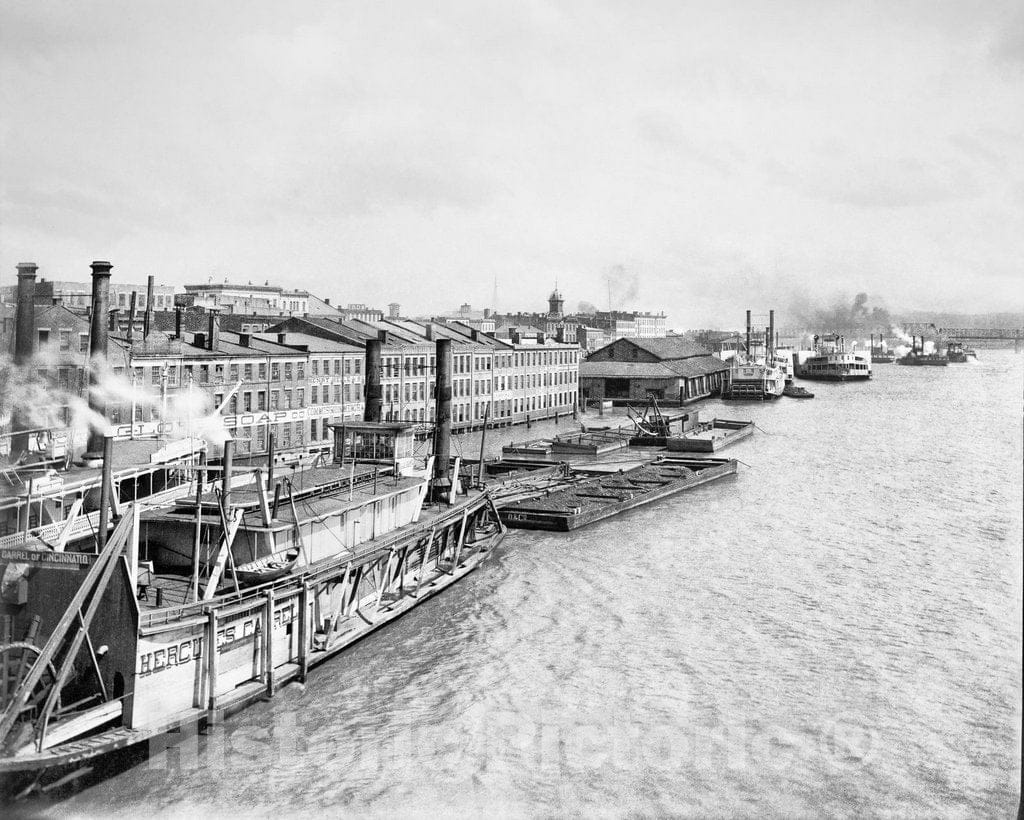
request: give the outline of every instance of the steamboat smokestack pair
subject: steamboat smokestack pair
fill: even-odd
[[[452,348],[450,339],[437,339],[435,343],[436,366],[435,387],[435,428],[433,445],[434,459],[434,497],[447,497],[451,487],[450,464],[451,407],[452,389]],[[381,368],[383,338],[366,341],[364,395],[364,422],[381,423],[382,407]]]

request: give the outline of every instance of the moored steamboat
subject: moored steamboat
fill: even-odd
[[[265,467],[232,463],[232,442],[228,441],[219,465],[195,463],[194,453],[173,468],[192,477],[169,498],[136,492],[128,502],[120,500],[133,475],[113,472],[113,438],[103,440],[104,466],[97,509],[83,518],[75,508],[68,520],[32,527],[28,507],[18,514],[26,523],[0,550],[0,665],[0,776],[9,790],[20,778],[29,791],[48,777],[73,777],[87,761],[191,724],[203,724],[271,695],[287,682],[304,680],[308,670],[460,580],[479,566],[503,537],[504,529],[488,493],[461,487],[449,461],[451,342],[438,340],[437,429],[432,457],[415,459],[412,425],[379,423],[379,389],[367,384],[367,422],[335,426],[332,459],[305,464],[286,480],[274,480],[272,459]],[[34,502],[65,510],[66,496],[37,492]]]

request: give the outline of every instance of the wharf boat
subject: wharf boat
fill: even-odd
[[[753,434],[754,430],[754,421],[746,421],[714,418],[711,422],[701,422],[698,427],[680,436],[671,437],[666,440],[667,448],[670,452],[710,453],[717,452]]]
[[[571,486],[544,495],[499,505],[499,513],[504,525],[514,528],[569,531],[736,473],[738,468],[737,460],[675,456],[668,456],[653,462],[611,474],[599,475],[578,481]]]
[[[794,370],[796,377],[809,380],[837,381],[841,382],[871,379],[871,357],[857,352],[855,342],[849,350],[844,336],[836,334],[827,334],[823,336],[814,336],[814,346],[812,351],[800,351],[794,354]]]
[[[63,784],[87,771],[93,759],[191,725],[202,726],[270,696],[290,681],[304,681],[308,671],[452,585],[480,566],[501,540],[506,529],[488,492],[462,485],[448,458],[449,388],[439,389],[435,457],[415,459],[412,424],[368,422],[334,426],[333,462],[306,466],[275,482],[268,471],[233,463],[230,439],[219,465],[177,465],[192,478],[176,489],[176,500],[140,498],[113,504],[113,440],[107,437],[95,530],[54,541],[45,524],[14,534],[21,542],[0,547],[0,778],[7,793]],[[439,382],[450,378],[451,340],[438,341]]]

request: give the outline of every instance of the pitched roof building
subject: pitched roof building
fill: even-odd
[[[683,403],[719,392],[729,366],[700,346],[680,336],[649,339],[618,339],[593,352],[580,366],[580,391],[584,400],[613,400],[638,402],[653,397],[668,404]]]

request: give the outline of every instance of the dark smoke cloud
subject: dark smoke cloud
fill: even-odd
[[[795,300],[786,313],[807,331],[828,333],[833,332],[848,334],[889,333],[894,323],[893,318],[885,308],[879,305],[870,306],[868,293],[862,292],[857,294],[851,303],[845,299],[838,300],[829,308],[816,307],[804,300]]]
[[[582,315],[592,315],[596,313],[597,309],[595,305],[587,301],[580,301],[577,306],[577,312]]]

